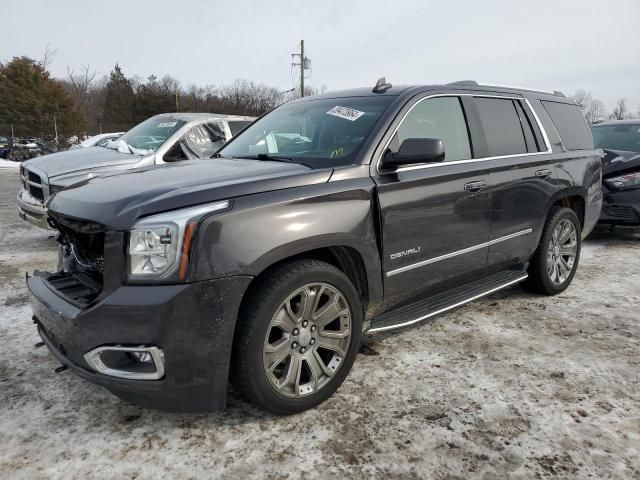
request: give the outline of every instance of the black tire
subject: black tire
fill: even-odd
[[[570,284],[578,267],[581,249],[581,227],[580,222],[575,212],[571,208],[555,206],[550,212],[544,227],[538,247],[532,257],[528,270],[529,275],[524,284],[531,291],[547,295],[555,295],[565,290]],[[548,273],[548,249],[552,240],[552,235],[554,230],[559,223],[565,219],[570,221],[573,225],[577,233],[576,242],[577,246],[574,263],[570,272],[566,279],[560,283],[556,283],[552,281]]]
[[[355,360],[361,340],[363,311],[358,292],[345,274],[334,266],[318,260],[300,260],[278,266],[271,271],[258,283],[240,312],[235,338],[231,374],[231,382],[238,393],[248,401],[259,407],[279,415],[295,414],[314,407],[323,402],[337,390],[347,376]],[[280,393],[270,382],[265,371],[263,357],[264,344],[273,315],[287,297],[303,286],[315,282],[322,282],[330,285],[339,291],[347,301],[351,315],[350,340],[344,359],[335,373],[321,388],[314,392],[299,398],[288,397]]]

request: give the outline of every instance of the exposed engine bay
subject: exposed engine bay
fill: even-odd
[[[56,239],[59,244],[59,253],[58,272],[48,275],[47,281],[51,287],[80,306],[85,306],[94,300],[102,290],[104,267],[104,228],[96,223],[65,218],[51,214],[49,221],[50,226],[58,231]]]

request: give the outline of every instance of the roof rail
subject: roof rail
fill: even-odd
[[[531,88],[515,86],[490,84],[483,84],[481,85],[477,82],[473,80],[463,80],[449,83],[446,85],[457,86],[482,86],[498,88],[504,88],[544,93],[565,98],[567,97],[562,92],[558,91],[552,91],[540,89]]]
[[[448,83],[448,85],[457,86],[479,86],[478,82],[477,82],[473,80],[460,80],[462,81],[457,81]]]

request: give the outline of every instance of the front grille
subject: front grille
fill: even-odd
[[[45,195],[43,187],[43,182],[41,177],[37,174],[26,168],[22,167],[21,170],[21,176],[22,184],[25,190],[28,191],[31,196],[40,201],[44,203],[45,199]]]
[[[37,187],[33,185],[29,185],[29,193],[35,198],[41,201],[42,202],[44,202],[44,195],[43,190],[41,187]]]
[[[41,180],[40,176],[31,171],[28,171],[28,177],[29,181],[34,182],[40,184],[42,183]]]

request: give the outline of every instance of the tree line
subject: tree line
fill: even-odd
[[[295,92],[281,92],[275,88],[245,80],[237,80],[229,85],[183,85],[176,79],[168,75],[158,78],[154,74],[144,79],[136,76],[128,77],[117,63],[108,75],[100,76],[85,65],[78,72],[67,68],[67,78],[54,78],[47,69],[47,60],[39,61],[26,57],[17,57],[9,62],[0,64],[0,136],[9,136],[12,125],[16,137],[31,136],[52,137],[56,126],[59,134],[67,136],[105,132],[125,131],[154,114],[172,112],[204,112],[258,116],[280,104],[295,97]],[[305,94],[317,93],[310,88]]]
[[[621,120],[636,117],[630,110],[627,103],[627,99],[623,98],[618,99],[615,103],[614,108],[610,113],[608,113],[603,102],[593,96],[591,92],[580,89],[569,97],[575,102],[582,112],[585,118],[590,125],[609,119],[614,120]],[[640,105],[638,108],[638,115],[640,115]]]
[[[175,78],[168,75],[159,78],[152,74],[145,79],[135,76],[128,77],[117,63],[108,75],[100,76],[85,65],[77,72],[68,68],[66,78],[54,78],[47,69],[50,56],[48,49],[43,60],[39,61],[22,56],[0,65],[0,136],[14,135],[20,137],[30,136],[51,137],[57,132],[65,136],[124,131],[155,114],[171,112],[204,112],[258,116],[280,104],[299,95],[297,90],[282,92],[275,88],[245,80],[237,80],[229,85],[183,85]],[[578,90],[569,97],[576,102],[590,125],[606,119],[634,118],[625,98],[619,99],[611,112],[607,112],[603,103],[586,90]],[[305,95],[317,93],[313,88],[306,88]]]

